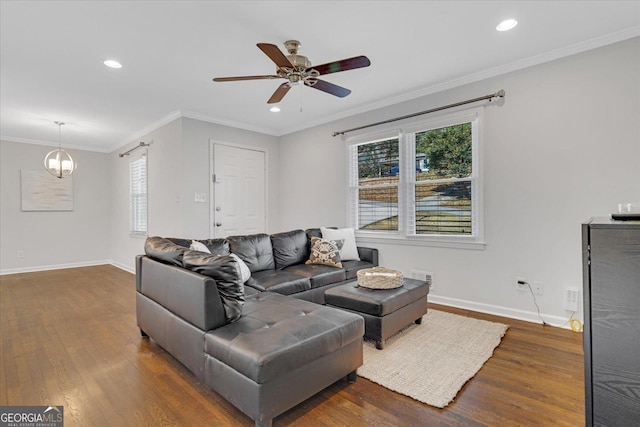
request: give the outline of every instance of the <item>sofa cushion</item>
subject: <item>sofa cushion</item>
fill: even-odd
[[[311,229],[306,229],[305,232],[307,234],[308,244],[310,244],[312,236],[313,237],[317,237],[322,238],[322,233],[320,229],[321,228],[309,228]]]
[[[323,265],[313,265],[299,264],[297,265],[289,266],[284,271],[292,273],[301,276],[309,278],[311,286],[311,288],[316,288],[346,280],[346,272],[344,269],[340,269]]]
[[[353,260],[347,261],[342,262],[343,268],[346,272],[346,280],[357,278],[357,271],[362,269],[375,267],[375,265],[367,261],[358,261]]]
[[[239,256],[247,265],[252,273],[259,271],[273,269],[275,268],[273,253],[270,236],[266,234],[255,234],[257,235],[237,236],[232,236],[227,238],[230,246],[231,252]]]
[[[211,277],[215,280],[220,296],[224,306],[226,317],[229,323],[237,321],[242,316],[242,307],[244,303],[244,286],[241,278],[240,267],[236,259],[229,255],[221,256],[208,254],[197,251],[187,250],[184,254],[183,259],[184,267],[197,273]]]
[[[291,265],[304,263],[308,259],[309,255],[307,236],[303,230],[292,231],[274,234],[270,235],[272,245],[275,264],[275,269],[281,269]]]
[[[285,295],[289,295],[311,289],[310,279],[282,270],[264,270],[259,272],[254,273],[250,279],[246,283],[247,286],[262,291],[270,291]]]
[[[266,383],[337,350],[357,340],[361,340],[364,332],[364,323],[361,316],[337,309],[269,292],[264,292],[247,298],[243,316],[238,322],[208,332],[205,336],[205,352],[258,384]]]
[[[339,268],[343,267],[340,257],[339,248],[336,242],[315,237],[311,237],[311,246],[309,259],[304,264],[311,264],[326,265],[332,267]]]
[[[229,246],[229,242],[225,239],[219,238],[217,239],[207,239],[195,240],[206,246],[211,254],[220,255],[229,255],[230,251]],[[189,239],[175,238],[166,238],[176,244],[184,247],[189,248],[193,241]]]
[[[154,236],[146,239],[144,247],[145,254],[151,258],[164,263],[183,267],[183,255],[188,249],[188,244],[187,247],[176,244],[168,239],[156,236]]]

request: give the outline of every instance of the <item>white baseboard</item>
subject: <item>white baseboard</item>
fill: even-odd
[[[536,323],[542,323],[539,318],[536,312],[520,310],[506,307],[441,296],[429,294],[429,302],[442,305],[460,308],[478,312]],[[35,272],[51,270],[102,265],[108,264],[135,275],[135,269],[127,265],[111,260],[99,260],[97,261],[29,267],[13,269],[0,270],[0,275],[4,275]],[[546,323],[552,326],[567,329],[571,329],[567,318],[546,314],[540,314]]]
[[[109,260],[97,260],[95,261],[91,261],[75,263],[36,266],[17,268],[0,270],[0,275],[4,275],[24,273],[37,272],[51,270],[55,270],[71,268],[83,267],[109,264],[113,263]]]
[[[130,273],[134,274],[136,273],[135,268],[133,268],[127,265],[126,265],[112,260],[108,263],[120,269]]]
[[[506,307],[458,299],[435,295],[430,294],[428,298],[429,302],[437,304],[459,308],[515,319],[541,324],[542,323],[536,312],[520,310]],[[569,322],[569,317],[565,318],[548,314],[541,313],[541,316],[548,325],[567,329],[571,329]]]

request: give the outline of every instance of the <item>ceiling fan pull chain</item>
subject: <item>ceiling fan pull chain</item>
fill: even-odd
[[[300,88],[299,91],[300,95],[299,96],[300,106],[299,110],[301,114],[302,112],[302,96],[303,88],[304,84],[300,84],[299,87]]]

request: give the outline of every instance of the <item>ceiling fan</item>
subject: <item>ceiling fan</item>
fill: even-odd
[[[349,89],[318,79],[320,75],[350,70],[370,66],[370,60],[365,56],[359,56],[323,64],[312,67],[308,58],[297,53],[301,45],[299,41],[290,40],[283,43],[289,55],[285,56],[275,44],[260,43],[256,44],[277,66],[275,75],[244,76],[232,77],[217,77],[212,80],[218,82],[271,79],[286,79],[287,81],[279,86],[267,102],[271,104],[280,102],[292,86],[302,83],[305,85],[342,98],[352,93]]]

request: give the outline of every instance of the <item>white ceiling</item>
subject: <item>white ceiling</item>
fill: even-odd
[[[275,135],[281,135],[354,114],[505,72],[640,35],[640,1],[144,1],[0,1],[0,136],[3,140],[58,144],[58,131],[55,120],[68,122],[62,129],[63,146],[110,152],[166,121],[182,115]],[[255,46],[258,41],[280,45],[290,38],[302,42],[301,53],[317,64],[359,55],[368,55],[372,64],[367,68],[326,75],[322,79],[352,89],[351,95],[341,99],[307,87],[292,89],[281,103],[281,113],[271,113],[266,102],[282,80],[272,80],[214,83],[212,77],[271,74],[276,70],[272,62]],[[520,23],[513,31],[498,33],[494,26],[507,17],[515,17]],[[109,58],[116,59],[124,65],[119,71],[105,67],[100,61]]]

